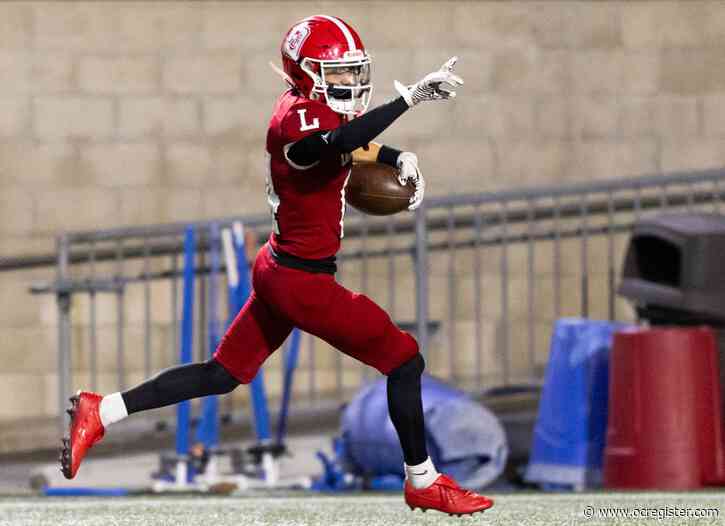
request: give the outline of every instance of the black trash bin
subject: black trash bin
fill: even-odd
[[[652,325],[710,325],[715,332],[718,340],[722,399],[725,408],[725,215],[699,213],[695,214],[664,214],[640,220],[634,227],[626,254],[622,272],[622,279],[618,292],[633,302],[639,319],[648,321]]]

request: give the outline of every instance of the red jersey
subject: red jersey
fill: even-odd
[[[340,241],[344,234],[343,223],[345,208],[345,189],[352,165],[350,155],[328,154],[309,167],[297,166],[287,158],[287,152],[292,144],[311,134],[335,129],[344,122],[343,116],[335,112],[323,103],[302,97],[295,90],[288,90],[279,97],[268,130],[266,145],[268,167],[266,184],[268,201],[273,217],[273,231],[269,239],[272,248],[306,259],[322,259],[335,255],[340,247]]]

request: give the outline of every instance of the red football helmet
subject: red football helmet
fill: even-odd
[[[293,86],[304,96],[314,100],[323,100],[332,110],[345,115],[356,116],[365,112],[369,104],[373,87],[370,81],[370,59],[358,34],[352,27],[339,18],[325,15],[316,15],[304,19],[294,25],[286,34],[281,46],[282,59],[284,70]],[[346,74],[347,82],[334,84],[327,81],[332,73],[340,78],[339,74]]]

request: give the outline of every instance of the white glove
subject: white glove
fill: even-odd
[[[424,197],[425,187],[425,181],[418,167],[418,158],[414,153],[408,152],[403,152],[398,156],[397,165],[400,171],[398,178],[399,183],[404,187],[408,180],[412,180],[415,186],[415,192],[413,196],[410,200],[410,204],[408,209],[412,211],[419,207]]]
[[[463,79],[452,73],[453,69],[459,57],[455,56],[451,58],[437,71],[430,73],[417,83],[411,86],[406,86],[398,81],[394,81],[394,86],[410,107],[424,101],[439,100],[444,100],[456,97],[456,92],[443,87],[442,84],[448,84],[453,87],[463,85]]]

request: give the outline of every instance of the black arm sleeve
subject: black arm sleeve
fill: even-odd
[[[333,152],[339,154],[350,153],[356,149],[366,145],[381,133],[406,111],[409,107],[402,97],[398,97],[397,99],[377,107],[357,118],[331,131],[312,134],[294,143],[287,152],[288,159],[299,166],[308,166],[320,160],[323,155]]]

